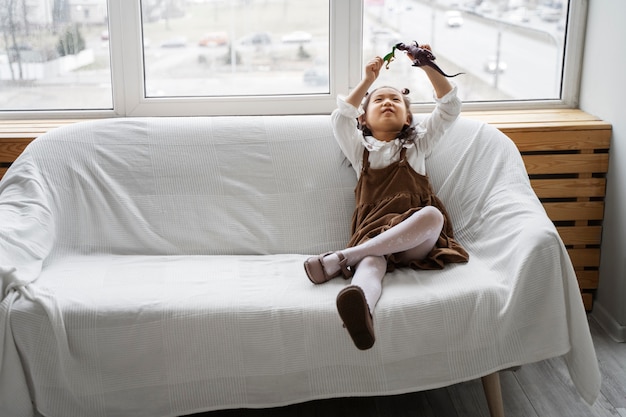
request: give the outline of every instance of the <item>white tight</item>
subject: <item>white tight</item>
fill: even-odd
[[[444,218],[441,212],[435,207],[427,206],[418,211],[402,222],[371,239],[359,245],[345,249],[341,252],[347,260],[347,266],[356,266],[352,284],[358,286],[364,291],[369,308],[372,312],[382,292],[382,281],[386,272],[386,260],[385,255],[396,254],[396,260],[423,259],[432,249],[436,242],[443,227]],[[339,270],[339,259],[335,253],[323,258],[322,262],[327,273],[331,274]]]
[[[352,279],[352,285],[358,286],[363,290],[370,312],[373,313],[374,308],[380,298],[382,291],[382,281],[386,272],[387,264],[386,258],[381,256],[366,256],[358,265]]]

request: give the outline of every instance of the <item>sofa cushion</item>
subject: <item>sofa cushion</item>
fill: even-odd
[[[385,289],[373,317],[378,341],[372,350],[362,353],[355,349],[336,312],[334,301],[345,281],[337,279],[316,287],[303,276],[303,255],[233,256],[115,256],[80,256],[59,260],[45,269],[31,293],[32,300],[20,299],[12,308],[12,323],[20,353],[27,361],[41,413],[50,416],[106,415],[158,416],[184,414],[197,410],[281,405],[318,398],[358,395],[379,395],[439,387],[481,376],[486,372],[566,353],[570,349],[565,312],[544,316],[540,322],[519,314],[530,306],[544,309],[552,294],[563,290],[543,291],[538,299],[525,297],[533,292],[520,288],[518,298],[500,275],[475,257],[466,265],[452,265],[442,271],[414,271],[399,269],[385,277]]]

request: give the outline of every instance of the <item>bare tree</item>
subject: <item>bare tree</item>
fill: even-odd
[[[53,27],[55,34],[60,27],[65,27],[69,22],[71,18],[70,13],[70,5],[68,0],[54,0],[53,5],[52,13]]]
[[[17,79],[22,80],[23,78],[23,72],[21,56],[17,38],[18,26],[15,20],[16,0],[0,0],[0,26],[5,46],[6,54],[8,58],[10,71],[12,80],[16,80],[16,75],[13,66],[13,61],[17,62],[18,70],[18,75]]]

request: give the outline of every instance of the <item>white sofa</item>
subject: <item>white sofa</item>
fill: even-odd
[[[601,386],[598,366],[574,272],[562,242],[531,188],[518,150],[507,137],[491,126],[467,119],[458,120],[426,161],[430,179],[449,210],[457,238],[470,253],[470,263],[450,265],[440,271],[397,270],[385,277],[383,294],[373,317],[377,340],[372,350],[356,350],[336,313],[335,296],[347,282],[339,278],[315,287],[304,274],[303,262],[309,255],[343,248],[348,240],[355,176],[335,144],[328,115],[191,118],[125,118],[83,122],[51,131],[31,143],[0,182],[0,274],[3,292],[0,307],[0,416],[9,417],[177,416],[215,409],[270,407],[330,397],[383,395],[426,390],[485,376],[507,368],[562,355],[567,362],[572,380],[582,398],[592,404]]]

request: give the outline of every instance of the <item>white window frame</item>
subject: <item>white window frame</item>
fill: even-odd
[[[139,0],[109,0],[110,42],[112,61],[114,100],[115,115],[138,116],[181,116],[226,115],[291,114],[326,113],[336,105],[336,97],[339,91],[347,91],[350,61],[361,58],[354,51],[350,51],[349,43],[355,44],[355,39],[360,39],[360,32],[354,32],[355,24],[362,14],[360,0],[329,0],[330,8],[330,92],[325,94],[264,95],[221,97],[145,97],[142,47],[141,43],[140,10]]]
[[[113,110],[44,111],[0,113],[0,118],[33,118],[76,117],[74,118],[125,116],[187,116],[289,114],[329,114],[336,106],[337,94],[346,94],[359,83],[362,69],[363,0],[329,0],[330,10],[330,40],[329,63],[330,78],[329,93],[325,94],[215,97],[145,97],[140,4],[139,0],[108,0]],[[554,108],[576,108],[578,104],[579,89],[588,0],[570,0],[562,85],[562,96],[561,100],[492,102],[472,102],[464,104],[464,110],[500,110]],[[423,111],[432,107],[432,103],[414,105],[413,111]]]

